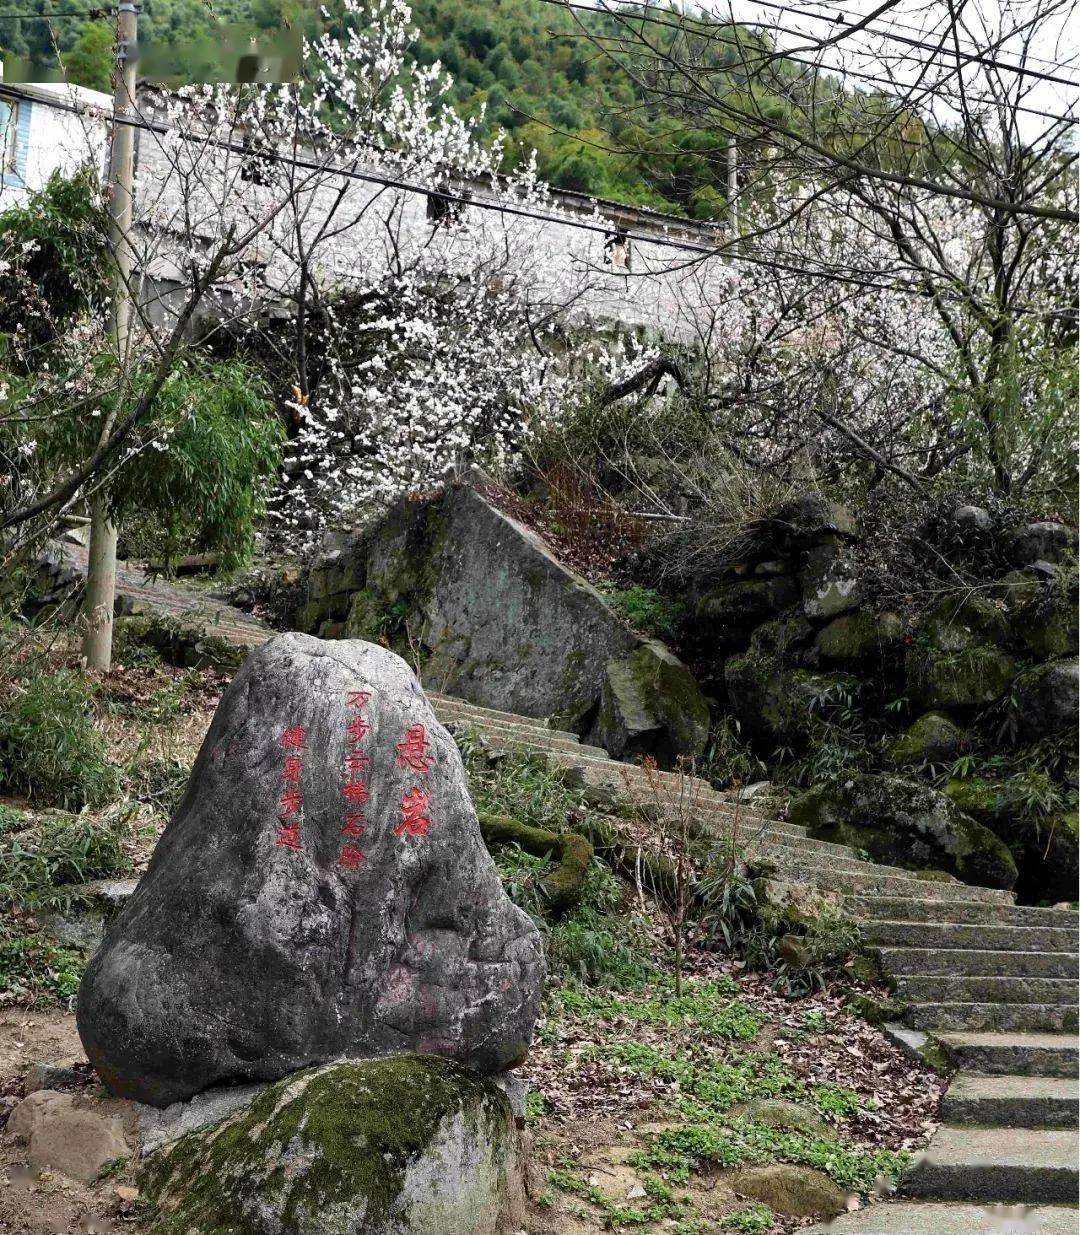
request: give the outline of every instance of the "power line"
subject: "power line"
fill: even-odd
[[[890,18],[879,16],[872,19],[875,23],[885,25],[893,29],[899,29],[925,37],[927,31],[923,28]],[[835,23],[846,20],[848,13],[832,0],[807,0],[816,7],[833,12],[836,16],[826,19]],[[1030,61],[1042,64],[1052,68],[1072,68],[1070,64],[1056,61],[1051,58],[1027,54],[1025,58]],[[812,19],[819,15],[808,13],[801,14]]]
[[[621,13],[616,9],[581,3],[576,0],[541,0],[558,8],[578,11],[594,17],[599,15],[643,22],[664,27],[708,41],[735,48],[744,52],[748,50],[745,41],[725,36],[707,19],[681,15],[679,20],[674,21],[648,15],[645,11],[633,15]],[[791,53],[778,49],[768,55],[772,59],[779,59],[838,77],[852,76],[867,81],[891,92],[897,91],[903,84],[891,79],[847,67],[831,67],[818,61],[805,59]],[[1074,124],[1078,121],[1074,114],[1063,115],[1015,103],[1013,110],[1059,123]],[[648,0],[618,0],[622,8],[656,9],[656,5]],[[776,24],[763,28],[806,38],[811,37],[803,32]],[[996,107],[998,100],[969,92],[968,97],[977,102]],[[913,56],[897,53],[898,57],[916,60]],[[922,93],[927,93],[932,87],[922,88]],[[605,36],[595,36],[602,42]]]
[[[0,20],[50,20],[57,18],[79,17],[88,20],[95,20],[114,15],[115,10],[102,8],[86,10],[74,10],[46,13],[42,12],[28,13],[0,13]]]
[[[617,224],[576,219],[560,214],[547,214],[502,202],[490,201],[416,184],[400,179],[261,150],[224,140],[186,133],[175,125],[101,112],[115,123],[161,135],[178,132],[181,137],[248,158],[256,158],[306,170],[320,172],[468,207],[560,225],[609,237]],[[618,228],[626,238],[642,244],[682,251],[702,257],[721,257],[791,274],[806,275],[807,269],[775,259],[756,258],[733,248],[655,236]],[[886,284],[872,274],[862,278],[819,270],[814,275],[827,281],[875,291],[890,290],[921,294],[919,285]],[[92,114],[95,109],[34,96],[34,102],[76,115]],[[8,85],[0,84],[0,98],[20,99],[25,97]],[[690,221],[672,220],[682,226],[691,226]],[[739,236],[735,242],[747,239]]]

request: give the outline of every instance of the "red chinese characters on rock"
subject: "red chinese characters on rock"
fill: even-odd
[[[345,781],[342,790],[346,805],[345,821],[340,833],[344,839],[339,853],[338,867],[346,872],[356,872],[367,858],[357,843],[366,831],[366,817],[363,808],[370,798],[367,774],[371,763],[370,756],[360,747],[372,728],[362,713],[371,697],[370,691],[357,690],[346,692],[346,706],[351,713],[346,724],[346,743],[344,761]]]
[[[283,731],[278,740],[280,746],[286,753],[281,776],[283,787],[278,805],[278,822],[275,837],[275,846],[295,851],[303,851],[300,816],[302,812],[303,796],[299,786],[303,769],[303,752],[306,735],[305,729],[300,726],[290,726]]]
[[[430,802],[429,795],[419,788],[414,786],[405,792],[401,800],[402,821],[394,828],[394,835],[401,836],[407,833],[411,836],[424,836],[432,825],[429,814]]]
[[[400,802],[401,820],[394,830],[396,836],[424,837],[432,826],[430,811],[431,807],[429,794],[418,786],[412,786],[405,791]],[[426,775],[431,766],[432,756],[424,725],[419,723],[410,726],[406,731],[404,738],[396,745],[398,766],[420,775]]]
[[[430,749],[423,724],[416,724],[409,727],[403,740],[397,744],[397,762],[399,767],[408,768],[416,772],[425,773],[429,770],[431,761]]]

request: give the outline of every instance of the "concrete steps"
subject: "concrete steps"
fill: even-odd
[[[1078,1127],[1078,1101],[1080,1097],[1080,1085],[1075,1077],[1068,1078],[1025,1075],[994,1075],[960,1074],[951,1084],[941,1107],[942,1119],[951,1125],[976,1125],[1000,1127],[1065,1129]]]
[[[845,1214],[827,1224],[811,1227],[807,1235],[947,1235],[1076,1235],[1078,1218],[1076,1208],[1061,1206],[1018,1206],[892,1201]]]
[[[905,976],[897,979],[898,993],[915,1002],[927,1003],[940,1002],[958,1002],[1012,1004],[1043,1004],[1075,1007],[1080,993],[1080,983],[1071,979],[985,976],[966,976],[950,973],[944,974]]]
[[[954,949],[943,954],[940,949],[918,948],[878,948],[877,954],[886,971],[894,976],[907,975],[933,975],[945,972],[959,976],[1046,977],[1064,979],[1077,978],[1077,956],[1070,952],[964,950]]]
[[[845,899],[845,907],[852,916],[862,921],[888,921],[929,922],[955,925],[1036,926],[1071,930],[1075,935],[1077,928],[1077,914],[1072,911],[1019,906],[1003,901],[979,901],[970,897],[961,898],[948,895],[956,885],[940,885],[948,891],[939,897],[920,897],[919,901],[901,896],[853,896]]]
[[[1076,1037],[1045,1033],[1006,1033],[953,1032],[937,1034],[937,1039],[959,1069],[989,1075],[1001,1074],[1052,1077],[1075,1077],[1080,1066],[1080,1041]]]
[[[1075,954],[1076,932],[1069,929],[1049,927],[970,925],[942,922],[917,922],[888,919],[864,921],[861,928],[864,940],[869,944],[884,948],[907,949],[925,949],[937,953],[987,949],[999,953],[1045,952]]]
[[[1076,1005],[1030,1003],[970,1002],[945,1002],[912,1002],[908,1004],[904,1016],[905,1023],[912,1028],[928,1032],[968,1031],[1014,1033],[1037,1032],[1060,1033],[1075,1033],[1079,1027]]]
[[[905,1178],[903,1188],[908,1196],[948,1200],[1018,1203],[1074,1203],[1080,1182],[1077,1164],[1076,1135],[1072,1130],[1016,1128],[967,1128],[944,1126],[935,1134],[924,1156],[916,1163]]]

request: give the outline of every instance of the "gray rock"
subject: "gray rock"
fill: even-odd
[[[160,1108],[220,1083],[274,1079],[312,1063],[416,1050],[449,1056],[486,1072],[502,1071],[524,1057],[538,1012],[544,968],[539,935],[527,916],[507,899],[480,835],[458,752],[405,663],[387,650],[359,642],[326,642],[296,634],[277,637],[253,653],[222,699],[181,800],[135,893],[108,931],[79,989],[78,1026],[88,1057],[111,1090]]]
[[[955,508],[951,513],[950,519],[957,531],[964,535],[981,534],[985,535],[993,530],[994,523],[991,514],[984,508],[972,505],[962,505]]]
[[[148,1225],[149,1235],[167,1235],[179,1231],[257,1231],[262,1235],[487,1235],[519,1229],[523,1218],[520,1151],[509,1104],[494,1083],[452,1062],[429,1056],[409,1056],[311,1069],[282,1080],[261,1094],[250,1108],[209,1129],[194,1131],[145,1159],[139,1176],[140,1190],[158,1211]]]
[[[962,812],[945,794],[924,783],[893,774],[860,774],[817,784],[792,800],[789,812],[790,821],[806,827],[810,836],[865,849],[875,861],[908,869],[945,871],[975,885],[1008,889],[1015,885],[1018,873],[1014,859],[1004,842],[986,827]]]
[[[811,618],[831,618],[857,608],[862,601],[862,589],[854,565],[837,542],[818,545],[807,551],[801,575],[804,614]]]
[[[201,1128],[216,1124],[238,1112],[248,1109],[258,1096],[264,1092],[268,1082],[245,1085],[235,1085],[208,1089],[185,1101],[175,1103],[160,1109],[142,1103],[136,1104],[138,1130],[142,1153],[149,1154]]]
[[[67,1066],[38,1062],[29,1067],[24,1080],[24,1093],[28,1095],[41,1090],[54,1090],[82,1086],[89,1078],[87,1073],[81,1072],[73,1066]]]
[[[915,720],[905,733],[890,743],[885,752],[887,761],[896,766],[929,763],[939,763],[954,758],[964,745],[966,734],[946,714],[939,712],[929,712]]]
[[[834,1216],[845,1211],[848,1196],[829,1176],[810,1167],[783,1163],[740,1168],[731,1175],[729,1181],[739,1195],[766,1205],[776,1213],[791,1216]]]
[[[989,601],[969,596],[946,598],[927,615],[907,655],[906,670],[910,695],[928,708],[970,707],[990,703],[1002,696],[1017,668],[1008,646],[1011,635],[1006,616]]]
[[[93,1181],[105,1166],[119,1158],[125,1158],[131,1152],[118,1102],[103,1103],[84,1096],[41,1089],[28,1095],[12,1111],[7,1124],[7,1133],[26,1141],[30,1166],[53,1169],[72,1178],[87,1182]]]
[[[1033,738],[1075,730],[1080,702],[1080,662],[1075,659],[1062,659],[1049,662],[1024,672],[1017,677],[1013,687],[1016,697],[1018,715],[1022,730],[1028,736]]]
[[[747,654],[728,658],[724,668],[724,678],[731,710],[745,731],[754,736],[789,743],[803,743],[820,725],[825,705],[856,697],[858,681],[844,672],[817,672],[785,666],[778,657],[752,650]]]
[[[1068,555],[1076,552],[1077,532],[1061,523],[1045,521],[1033,523],[1013,529],[1005,539],[1005,548],[1010,560],[1017,566],[1024,566],[1039,560],[1056,563],[1060,562]]]
[[[796,1132],[817,1140],[837,1140],[837,1134],[830,1124],[810,1106],[779,1098],[762,1098],[732,1107],[729,1114],[733,1116],[744,1116],[757,1123],[781,1130]]]
[[[595,588],[560,562],[538,535],[497,509],[474,486],[453,487],[429,502],[404,501],[393,507],[356,552],[364,561],[352,569],[365,585],[347,596],[346,637],[388,642],[393,646],[420,645],[429,656],[425,673],[443,691],[487,707],[533,717],[556,718],[562,727],[584,730],[594,719],[611,660],[629,656],[650,642],[630,629]],[[329,616],[320,599],[312,599],[313,613]],[[674,733],[667,735],[672,750],[681,746]]]
[[[694,607],[695,627],[698,637],[713,648],[723,650],[741,650],[748,645],[755,627],[794,604],[798,597],[798,588],[793,580],[784,576],[724,581],[708,589],[697,600]]]
[[[814,645],[818,656],[822,661],[832,664],[854,664],[866,661],[879,661],[900,643],[904,633],[903,621],[897,614],[891,612],[875,613],[866,610],[856,613],[848,613],[835,618],[818,632]]]
[[[601,745],[617,758],[633,754],[655,756],[663,765],[672,763],[680,756],[693,756],[704,748],[709,733],[709,710],[690,672],[663,644],[651,640],[629,655],[610,660],[602,690],[597,724],[591,740]]]

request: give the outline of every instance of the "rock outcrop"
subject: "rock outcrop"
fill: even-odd
[[[544,967],[539,935],[526,915],[508,900],[482,840],[458,752],[405,663],[382,647],[294,634],[277,637],[252,654],[222,699],[180,802],[135,893],[108,930],[79,990],[78,1025],[88,1057],[113,1092],[161,1107],[217,1083],[273,1079],[328,1060],[418,1051],[451,1057],[486,1073],[509,1068],[525,1054],[538,1012]]]
[[[301,628],[321,634],[408,644],[421,650],[425,660],[425,681],[480,705],[527,716],[555,718],[561,725],[600,740],[610,734],[613,754],[646,753],[665,759],[701,753],[707,737],[707,704],[691,674],[666,648],[632,631],[590,584],[560,563],[537,535],[496,508],[473,486],[457,486],[426,502],[400,501],[372,531],[322,555],[309,574],[308,599],[297,618]],[[617,710],[627,672],[648,682],[647,718],[637,713],[598,724],[604,696]]]
[[[969,883],[996,888],[1012,888],[1017,881],[1017,867],[1006,845],[987,828],[962,812],[946,795],[928,785],[891,774],[863,774],[823,783],[796,797],[791,803],[790,820],[807,828],[811,836],[865,849],[875,861],[916,870],[939,870],[956,876]]]
[[[495,1084],[455,1063],[429,1056],[409,1055],[391,1059],[333,1065],[303,1071],[268,1088],[245,1110],[187,1135],[152,1154],[141,1169],[140,1189],[157,1209],[149,1224],[150,1235],[186,1235],[190,1232],[235,1232],[239,1235],[506,1235],[521,1228],[521,1189],[515,1129],[508,1100]]]

